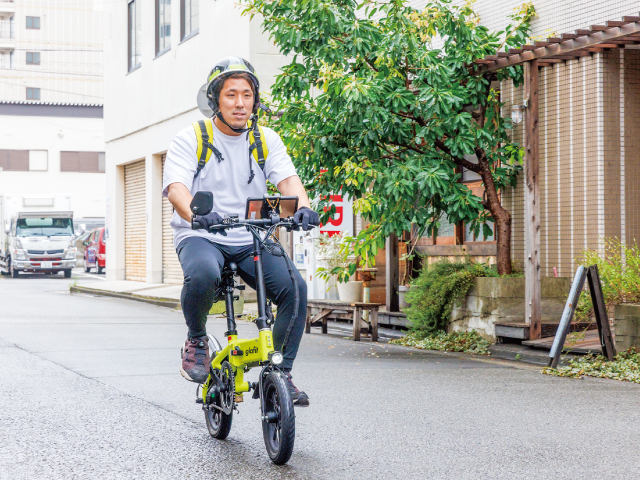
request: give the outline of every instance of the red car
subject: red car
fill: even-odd
[[[91,268],[96,268],[96,273],[101,274],[106,266],[106,247],[104,235],[105,235],[105,227],[95,229],[83,243],[85,247],[83,265],[86,272],[90,272]]]

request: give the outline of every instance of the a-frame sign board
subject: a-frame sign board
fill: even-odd
[[[553,368],[557,367],[577,304],[586,279],[588,279],[589,287],[599,335],[603,356],[607,357],[609,361],[613,360],[616,354],[611,332],[600,280],[597,265],[593,265],[586,269],[580,266],[576,272],[573,283],[553,344],[550,354],[549,366]]]

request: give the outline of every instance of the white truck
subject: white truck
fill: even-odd
[[[19,195],[5,194],[0,196],[0,272],[16,278],[20,272],[37,272],[53,274],[63,271],[66,278],[70,278],[72,269],[76,261],[76,247],[74,243],[73,213],[70,209],[70,195]]]

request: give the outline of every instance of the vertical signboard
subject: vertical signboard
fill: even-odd
[[[315,275],[317,268],[322,265],[322,259],[318,259],[315,253],[315,241],[321,232],[332,236],[342,232],[348,235],[353,235],[353,214],[351,200],[341,195],[330,195],[330,201],[336,208],[335,214],[317,229],[307,232],[294,232],[293,261],[307,283],[309,299],[337,299],[337,291],[333,287],[328,293],[326,283]]]

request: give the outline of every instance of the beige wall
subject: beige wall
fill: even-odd
[[[541,266],[543,276],[554,276],[553,267],[557,267],[559,276],[572,276],[576,266],[576,260],[584,249],[601,249],[600,238],[615,237],[628,244],[640,238],[640,198],[637,192],[640,184],[640,122],[640,50],[619,49],[539,69],[539,98],[541,245]],[[518,187],[505,191],[504,202],[513,214],[512,257],[519,267],[524,261],[524,203],[522,175]],[[522,88],[515,89],[505,82],[502,86],[502,98],[505,102],[504,113],[508,114],[513,103],[522,104]],[[514,128],[513,139],[522,144],[522,123]]]

